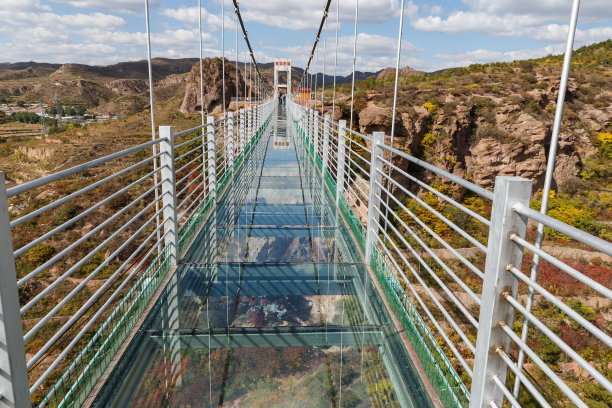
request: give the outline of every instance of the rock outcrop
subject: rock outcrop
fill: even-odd
[[[121,96],[137,94],[146,91],[148,88],[148,82],[144,80],[134,79],[122,79],[109,82],[104,85],[112,91]]]
[[[194,65],[193,69],[187,76],[185,94],[180,109],[182,113],[194,113],[199,112],[202,106],[205,112],[211,113],[216,110],[222,110],[223,92],[223,79],[222,62],[220,58],[209,58],[204,60],[203,66],[204,97],[201,101],[200,78],[200,69],[199,64]],[[226,105],[229,105],[232,97],[236,96],[235,70],[234,65],[226,60],[225,65],[225,97]],[[238,96],[244,96],[244,81],[239,76],[238,81]]]

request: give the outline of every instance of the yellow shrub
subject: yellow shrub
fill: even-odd
[[[430,146],[436,140],[432,133],[426,133],[424,137],[421,142],[421,145],[425,147],[428,146]]]
[[[434,104],[430,102],[426,102],[424,105],[424,106],[430,114],[434,112],[437,108],[438,110],[438,105]]]
[[[612,133],[608,132],[602,132],[604,133],[600,133],[597,138],[597,141],[602,144],[612,144]]]

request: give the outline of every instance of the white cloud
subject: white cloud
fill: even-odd
[[[23,11],[42,10],[49,11],[52,9],[46,5],[41,5],[39,0],[0,0],[0,10],[19,11]]]
[[[182,7],[174,9],[164,9],[159,12],[159,14],[166,16],[183,23],[192,24],[198,24],[199,18],[198,7]],[[215,31],[221,31],[222,25],[221,15],[212,14],[204,8],[201,9],[203,29]],[[235,20],[232,20],[226,13],[225,20],[225,30],[231,30],[235,25]]]
[[[126,12],[144,10],[144,0],[51,0],[57,3],[61,3],[70,5],[74,7],[113,11],[118,12]],[[150,8],[156,7],[158,4],[158,0],[149,0],[149,4]]]
[[[531,49],[511,51],[504,52],[493,50],[478,49],[478,50],[454,53],[439,53],[434,55],[434,57],[446,60],[448,60],[441,64],[440,68],[444,68],[461,66],[465,66],[476,63],[507,62],[523,59],[539,58],[551,54],[557,54],[562,53],[564,49],[564,45],[552,45],[536,49]]]
[[[15,11],[4,10],[0,9],[0,22],[12,25],[19,25],[25,27],[43,27],[56,29],[60,29],[71,26],[75,27],[99,27],[114,28],[126,25],[126,21],[122,18],[114,15],[100,13],[84,14],[80,13],[74,14],[64,14],[62,15],[49,12],[37,13],[33,12]]]
[[[303,30],[308,31],[318,29],[323,13],[325,2],[318,0],[241,0],[240,5],[241,13],[245,21],[252,21],[271,26],[294,30]],[[359,22],[363,24],[376,24],[386,22],[389,18],[398,17],[400,10],[398,0],[359,0]],[[339,0],[340,22],[349,23],[354,22],[355,0]],[[336,4],[334,1],[330,8],[329,23],[331,26],[335,22],[336,10]],[[414,13],[418,8],[409,0],[406,9],[406,14]]]

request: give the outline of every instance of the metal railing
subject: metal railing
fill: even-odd
[[[370,265],[420,361],[421,366],[445,407],[522,406],[519,399],[528,405],[559,406],[559,402],[587,406],[579,392],[562,377],[563,368],[546,361],[533,345],[545,338],[563,353],[568,364],[577,364],[587,378],[606,392],[611,392],[610,371],[605,362],[595,364],[582,356],[533,311],[525,307],[525,294],[531,287],[542,302],[548,302],[582,334],[593,336],[602,348],[609,350],[612,345],[609,329],[596,325],[568,303],[572,300],[555,296],[521,268],[523,258],[535,253],[561,273],[567,274],[604,301],[612,300],[612,291],[591,277],[538,248],[527,240],[528,219],[541,223],[603,254],[612,255],[612,244],[529,208],[532,181],[517,177],[497,177],[493,193],[385,143],[385,134],[375,131],[371,137],[346,128],[346,121],[332,122],[328,116],[288,100],[288,110],[292,125],[303,138],[328,187],[361,249],[365,261]],[[521,339],[521,326],[527,319],[533,325],[527,343]],[[513,393],[511,383],[517,376],[521,385],[519,393]],[[522,349],[528,360],[519,366],[516,356]]]
[[[205,125],[178,132],[166,125],[159,128],[159,138],[11,188],[6,188],[4,174],[0,172],[0,370],[0,407],[60,406],[80,406],[118,350],[167,276],[185,253],[220,196],[264,129],[273,113],[277,103],[275,99],[227,115],[219,120],[209,117]],[[151,146],[159,146],[159,153],[151,155]]]

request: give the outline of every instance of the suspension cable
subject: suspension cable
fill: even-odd
[[[315,51],[319,41],[320,35],[322,31],[325,22],[327,18],[329,9],[332,0],[327,0],[322,19],[320,24],[318,30],[309,58],[307,65],[303,73],[302,79],[300,81],[301,84],[309,70],[310,65],[314,56]]]
[[[235,53],[236,57],[235,62],[235,83],[236,93],[235,97],[236,97],[235,111],[238,111],[239,88],[238,79],[239,79],[238,72],[239,49],[238,34],[238,19],[236,19],[235,24],[235,36],[236,46]]]
[[[198,0],[198,4],[199,14],[198,18],[199,20],[199,48],[200,56],[199,54],[200,77],[200,97],[201,123],[203,127],[205,124],[205,118],[203,106],[204,105],[203,72],[203,56],[202,33],[202,25],[201,0]]]
[[[561,123],[570,68],[575,35],[580,4],[580,0],[574,0],[573,3],[567,37],[564,59],[560,81],[555,114],[546,171],[541,204],[540,213],[546,214],[548,209],[548,204],[555,164]],[[530,277],[534,282],[538,276],[539,262],[539,255],[534,253],[530,273]],[[544,235],[544,225],[539,223],[537,229],[537,234],[535,244],[535,248],[541,248]],[[528,336],[530,320],[525,315],[525,319],[522,330],[521,339],[525,343]],[[530,285],[526,305],[526,310],[530,312],[533,304],[534,290]],[[520,349],[517,361],[517,366],[520,371],[523,368],[524,356],[524,350]],[[513,396],[517,397],[520,389],[520,382],[517,376],[513,391]]]
[[[225,92],[225,63],[224,30],[224,6],[225,0],[221,0],[222,8],[221,16],[222,22],[222,31],[221,36],[222,42],[221,40],[222,46],[222,83],[223,81],[222,87],[223,97],[222,95],[223,111],[223,117],[226,118],[226,97]]]
[[[355,74],[356,52],[357,36],[358,14],[358,6],[359,2],[356,0],[355,10],[354,33],[353,55],[352,74],[351,100],[350,115],[350,119],[349,126],[351,130],[353,127],[353,119],[354,101],[355,79]]]
[[[332,109],[332,120],[335,120],[335,113],[336,91],[336,84],[337,68],[338,46],[339,21],[339,0],[336,0],[336,29],[335,46],[334,69],[334,79],[333,86]]]
[[[390,138],[390,146],[393,147],[394,141],[395,126],[398,89],[398,85],[400,72],[399,72],[401,52],[401,46],[403,30],[403,21],[405,0],[401,0],[401,9],[398,35],[395,74],[394,85],[394,91],[392,113],[392,122]],[[391,166],[389,166],[387,176],[387,189],[391,191],[389,184],[391,179]],[[389,202],[389,193],[386,196],[386,202],[385,215],[387,213]],[[393,154],[390,150],[389,155],[389,163],[392,163],[392,158]],[[384,223],[385,231],[387,230],[387,222]]]
[[[259,76],[263,78],[260,71],[256,61],[247,33],[240,11],[237,0],[232,0],[235,8],[235,12],[238,18],[241,27],[243,32],[244,38],[246,43],[253,63],[256,71]],[[267,84],[266,85],[267,88]]]
[[[325,82],[326,68],[326,59],[327,37],[327,20],[325,21],[324,40],[323,62],[323,77],[322,81],[321,102],[321,112],[323,115],[324,99]]]
[[[151,124],[152,140],[156,140],[155,120],[154,109],[153,75],[152,70],[151,39],[149,17],[149,5],[148,0],[145,0],[145,13],[146,19],[147,41],[147,52],[148,56],[147,60],[148,64],[149,90]],[[155,186],[158,184],[158,172],[157,174],[158,162],[156,157],[153,161],[153,167],[155,172],[153,181]],[[156,200],[155,209],[157,214],[159,210],[159,195],[158,188],[155,188],[155,202]],[[157,240],[159,242],[161,237],[159,229],[160,224],[160,220],[159,216],[156,216]],[[157,154],[157,144],[153,144],[152,148],[153,156],[154,158]],[[161,244],[158,244],[157,249],[158,253],[161,253]]]

